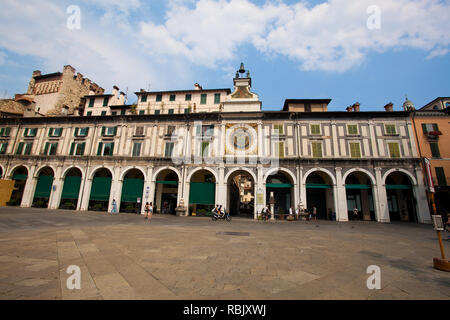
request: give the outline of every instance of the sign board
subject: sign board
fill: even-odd
[[[141,198],[139,196],[137,199],[137,203],[141,203]]]
[[[258,205],[262,205],[264,204],[263,193],[258,193],[257,196],[257,203]]]
[[[426,173],[427,184],[429,188],[429,192],[433,193],[435,192],[434,185],[432,177],[431,166],[430,161],[428,158],[424,158],[425,171]]]
[[[53,191],[56,191],[56,185],[53,185],[52,189],[53,187]]]
[[[432,215],[433,222],[434,226],[434,229],[437,231],[443,231],[444,229],[444,227],[442,217],[441,215]]]

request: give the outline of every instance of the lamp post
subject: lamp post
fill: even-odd
[[[436,230],[438,237],[439,244],[441,253],[441,259],[437,258],[433,258],[433,264],[434,268],[439,270],[444,271],[450,272],[450,261],[445,258],[445,254],[441,236],[440,232],[444,230],[444,224],[443,226],[442,216],[438,215],[432,215],[433,219],[434,229]]]
[[[275,201],[274,197],[273,192],[270,192],[270,199],[269,201],[270,205],[271,217],[271,221],[274,221],[275,220],[274,213],[274,209]]]

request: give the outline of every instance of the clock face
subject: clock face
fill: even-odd
[[[255,129],[256,125],[240,124],[236,124],[232,125],[228,125],[226,133],[226,148],[228,154],[233,153],[239,153],[252,154],[256,153],[257,147],[257,133]]]

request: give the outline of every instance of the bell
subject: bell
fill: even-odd
[[[241,63],[239,71],[239,73],[243,73],[242,74],[246,72],[244,71],[246,71],[244,67],[244,63]]]

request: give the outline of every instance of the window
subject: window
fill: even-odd
[[[70,155],[83,156],[84,154],[85,147],[85,143],[75,143],[75,142],[71,144],[70,152],[69,153]]]
[[[207,102],[207,94],[201,94],[201,100],[200,104],[206,104]]]
[[[97,153],[97,155],[110,156],[114,155],[113,154],[114,148],[114,143],[104,143],[100,142],[98,146]]]
[[[137,126],[135,132],[135,136],[144,136],[144,127],[142,126]]]
[[[94,104],[95,100],[96,99],[92,98],[89,100],[89,104],[88,107],[90,108],[94,107]]]
[[[361,158],[360,142],[351,142],[349,143],[350,149],[350,153],[352,158]]]
[[[27,137],[35,137],[37,134],[37,128],[26,128],[24,131],[24,136]]]
[[[165,157],[172,157],[173,153],[174,143],[172,142],[166,142],[165,147]]]
[[[396,125],[388,124],[386,124],[385,127],[385,134],[388,135],[394,135],[398,134],[396,132]]]
[[[141,98],[141,102],[147,102],[147,95],[142,95]]]
[[[424,134],[428,134],[430,132],[435,131],[439,131],[438,125],[436,124],[422,124],[422,129]]]
[[[112,116],[116,116],[117,114],[116,110],[115,112],[114,110],[112,113]]]
[[[92,116],[92,112],[90,110],[88,113],[87,111],[87,116]]]
[[[116,136],[117,132],[117,127],[102,127],[102,131],[101,135],[104,136]]]
[[[347,127],[347,131],[348,135],[358,135],[358,126],[356,125],[348,125]]]
[[[28,143],[20,142],[16,151],[16,154],[19,155],[25,154],[26,155],[30,155],[33,143]]]
[[[139,142],[135,142],[133,145],[133,152],[132,154],[135,158],[136,157],[140,156],[142,143]]]
[[[174,135],[175,130],[175,126],[169,126],[167,127],[167,131],[166,135],[171,136],[173,133]]]
[[[190,94],[186,94],[185,99],[185,101],[191,101],[192,97],[192,95]]]
[[[176,99],[176,95],[170,95],[169,101],[175,101]]]
[[[435,169],[438,182],[438,185],[441,186],[447,186],[447,183],[444,168],[442,167],[436,167]]]
[[[73,134],[77,137],[84,137],[88,135],[89,129],[88,127],[83,127],[85,128],[75,128],[75,133]]]
[[[7,127],[8,128],[1,128],[0,131],[0,136],[5,137],[9,137],[10,135],[11,128]]]
[[[400,158],[400,148],[398,143],[388,143],[388,147],[390,156],[392,158]]]
[[[274,136],[275,135],[283,135],[284,133],[284,125],[280,124],[275,124],[273,127]]]
[[[102,111],[101,114],[101,116],[106,116],[106,111]]]
[[[312,142],[312,147],[313,157],[316,158],[322,158],[322,143],[320,142]]]
[[[306,103],[304,108],[305,112],[311,112],[312,111],[311,106],[311,104],[310,103]]]
[[[58,143],[49,143],[48,141],[45,145],[44,151],[44,155],[56,155],[56,154]]]
[[[155,110],[155,115],[159,115],[160,114],[160,110]]]
[[[169,109],[168,112],[168,114],[173,114],[174,113],[174,109]]]
[[[8,143],[3,143],[1,144],[0,145],[0,154],[6,154],[7,146],[8,148]]]
[[[220,93],[216,93],[214,96],[214,104],[220,104]]]
[[[188,114],[189,112],[189,108],[185,108],[184,111],[185,114]]]
[[[126,114],[126,109],[121,109],[121,113],[119,114],[124,115]]]
[[[278,156],[278,158],[284,158],[284,142],[276,142],[274,145],[274,156]]]
[[[213,136],[214,132],[214,125],[204,125],[200,126],[197,126],[197,136]]]
[[[209,142],[205,142],[203,141],[201,145],[201,156],[203,157],[207,157],[209,154]]]
[[[62,128],[50,128],[48,134],[49,137],[60,137],[62,134]]]
[[[321,133],[321,128],[319,124],[315,125],[311,125],[310,127],[311,131],[311,135],[320,135]]]
[[[109,106],[108,105],[109,98],[107,97],[105,97],[103,101],[103,107]]]
[[[156,102],[161,102],[162,100],[162,95],[160,94],[159,93],[156,97]]]
[[[433,159],[434,158],[438,158],[442,157],[440,155],[439,146],[438,148],[438,143],[430,143],[430,147]]]
[[[139,115],[145,115],[145,110],[140,110],[139,113]]]

